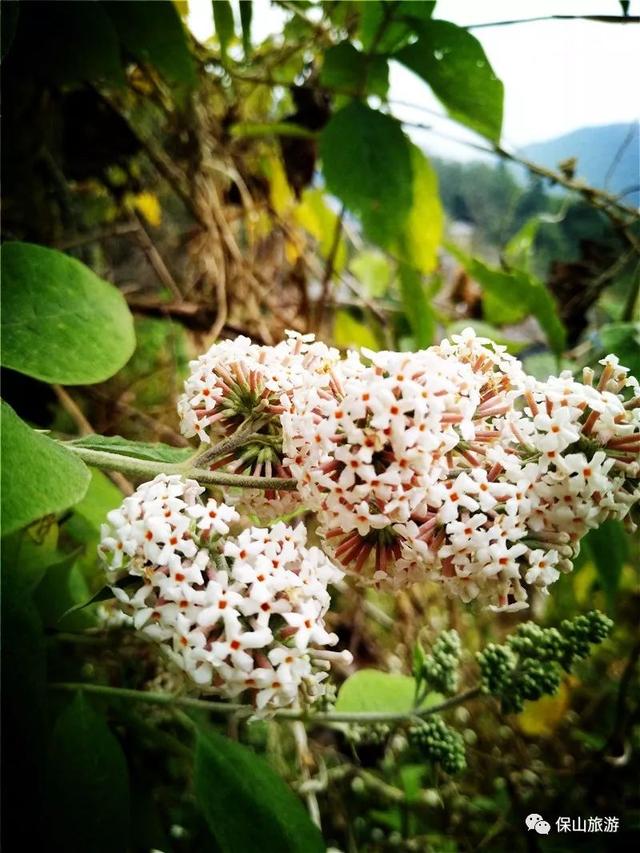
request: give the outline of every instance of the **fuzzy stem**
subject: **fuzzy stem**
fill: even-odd
[[[294,479],[255,477],[235,474],[215,472],[191,466],[194,460],[190,460],[182,464],[170,464],[159,461],[145,460],[104,451],[100,451],[73,445],[67,441],[59,443],[75,454],[87,464],[102,470],[118,471],[131,476],[150,479],[159,474],[179,474],[195,480],[204,485],[218,485],[269,490],[295,490],[298,482]]]
[[[235,433],[209,448],[196,457],[193,461],[194,467],[199,467],[207,465],[216,459],[239,447],[248,441],[252,434],[264,424],[264,419],[256,418],[249,418]]]
[[[406,712],[322,712],[315,713],[296,709],[278,709],[269,714],[270,718],[302,721],[309,724],[357,723],[399,722],[408,721],[417,717],[423,718],[448,709],[480,696],[481,688],[477,686],[453,696],[438,704],[422,709],[416,709]],[[226,715],[240,712],[250,717],[256,710],[250,705],[205,700],[137,690],[126,688],[119,688],[96,684],[64,682],[49,684],[50,689],[71,692],[80,690],[119,699],[203,710],[215,714]]]

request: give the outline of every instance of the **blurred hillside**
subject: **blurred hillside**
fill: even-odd
[[[561,136],[526,146],[521,153],[526,157],[549,168],[556,168],[558,164],[570,158],[576,158],[575,174],[590,184],[624,196],[628,203],[637,205],[640,201],[640,124],[633,122],[581,128]]]

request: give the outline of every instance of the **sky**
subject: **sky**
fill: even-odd
[[[640,117],[640,100],[638,82],[640,78],[640,25],[619,25],[579,20],[569,21],[554,20],[476,29],[472,32],[481,42],[494,70],[505,86],[503,142],[512,149],[567,133],[579,127],[637,121]],[[462,139],[479,141],[477,137],[449,120],[435,117],[428,110],[443,114],[443,109],[425,84],[398,63],[391,63],[390,94],[394,115],[406,121],[429,124],[437,133],[407,129],[415,141],[433,153],[464,158],[475,158],[478,154],[464,145],[455,145],[438,134],[452,135]],[[435,17],[465,26],[484,23],[556,14],[622,14],[619,0],[491,0],[437,0]],[[254,0],[253,31],[255,41],[279,32],[285,18],[282,11],[266,0]],[[197,38],[206,38],[213,30],[210,0],[190,0],[190,25]],[[631,0],[630,14],[640,15],[640,0]],[[407,107],[404,103],[415,104],[419,108]]]

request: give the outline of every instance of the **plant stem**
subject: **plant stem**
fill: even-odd
[[[451,697],[438,704],[422,709],[415,709],[405,712],[324,712],[312,713],[302,710],[286,708],[274,710],[269,716],[276,719],[299,720],[308,724],[357,723],[400,722],[426,717],[471,700],[480,695],[481,689],[478,685]],[[50,689],[72,692],[81,690],[118,699],[143,702],[154,704],[196,709],[222,715],[241,713],[251,717],[255,712],[254,706],[185,697],[89,683],[62,682],[50,684]]]
[[[242,445],[247,441],[255,430],[260,428],[263,424],[260,418],[249,418],[235,433],[209,448],[199,455],[193,460],[194,467],[199,467],[204,466]]]
[[[220,485],[247,488],[283,490],[295,490],[298,482],[294,479],[257,477],[211,471],[191,466],[194,460],[190,460],[185,464],[170,464],[159,461],[145,460],[113,453],[76,446],[70,443],[61,442],[59,443],[75,454],[87,464],[102,470],[118,471],[131,476],[151,479],[159,474],[179,474],[205,485]]]

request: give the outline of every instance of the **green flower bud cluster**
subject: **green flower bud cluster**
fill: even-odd
[[[445,723],[441,717],[434,715],[411,725],[407,732],[409,742],[411,746],[417,749],[424,758],[431,762],[439,764],[446,773],[453,774],[459,773],[466,768],[466,756],[464,740],[460,733]]]
[[[562,678],[562,671],[570,672],[574,662],[588,656],[591,645],[601,643],[608,635],[614,623],[598,610],[561,622],[560,628],[543,628],[531,622],[519,626],[503,645],[491,644],[476,655],[480,667],[483,692],[496,696],[501,700],[503,710],[507,713],[522,711],[524,700],[536,700],[557,690]]]
[[[392,728],[389,724],[382,722],[366,724],[353,723],[349,724],[346,735],[353,745],[384,745],[392,733]]]
[[[442,693],[449,694],[455,692],[458,682],[458,669],[461,647],[459,635],[455,630],[442,631],[433,645],[430,654],[426,655],[421,646],[417,645],[414,654],[414,675],[418,681],[424,681],[432,690]]]

